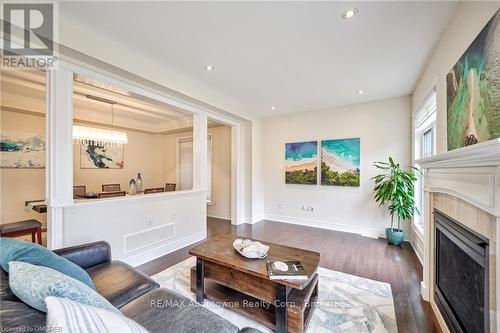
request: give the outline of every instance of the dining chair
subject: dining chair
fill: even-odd
[[[166,183],[165,187],[165,191],[168,192],[177,190],[176,189],[176,183]]]
[[[165,192],[165,189],[160,187],[161,188],[152,188],[146,189],[144,190],[144,194],[157,193]]]
[[[126,194],[126,192],[124,191],[117,191],[113,192],[104,192],[98,193],[98,198],[105,198],[118,197],[125,196]]]
[[[84,185],[80,186],[73,186],[73,196],[76,197],[85,197],[87,192],[86,191],[86,186]]]
[[[102,187],[102,191],[105,192],[117,192],[121,191],[121,189],[120,184],[103,184]]]

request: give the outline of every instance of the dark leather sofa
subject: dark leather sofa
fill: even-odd
[[[109,244],[103,241],[56,250],[55,252],[83,268],[89,273],[98,292],[108,300],[124,314],[137,322],[151,332],[197,333],[201,332],[238,333],[238,328],[228,321],[191,301],[185,297],[164,288],[146,275],[123,262],[111,260],[111,253]],[[28,306],[17,298],[10,290],[7,273],[0,269],[0,327],[2,331],[36,332],[45,326],[46,314]],[[252,329],[243,329],[239,332],[257,332]]]

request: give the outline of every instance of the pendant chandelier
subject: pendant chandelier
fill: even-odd
[[[102,146],[107,146],[120,145],[128,143],[127,133],[119,131],[77,125],[73,125],[73,141],[77,144],[90,144]],[[96,96],[87,95],[89,102],[89,122],[90,120],[90,100],[95,100],[106,103],[111,105],[111,111],[112,119],[111,124],[114,124],[114,111],[113,106],[116,102]]]

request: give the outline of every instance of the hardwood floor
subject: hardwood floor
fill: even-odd
[[[441,332],[436,319],[428,303],[423,301],[420,295],[420,283],[422,276],[422,267],[412,248],[407,242],[401,247],[388,246],[383,239],[372,239],[353,234],[269,221],[260,222],[252,225],[246,224],[238,226],[231,226],[230,221],[208,218],[208,238],[218,233],[230,234],[313,250],[321,253],[320,266],[334,270],[391,284],[399,333],[406,333],[420,332],[425,333]],[[188,252],[192,245],[137,267],[148,275],[153,275],[189,257]]]

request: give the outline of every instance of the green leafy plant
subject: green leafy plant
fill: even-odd
[[[375,181],[374,193],[374,197],[379,206],[388,205],[388,209],[391,216],[391,230],[394,230],[394,215],[398,216],[398,230],[401,230],[400,225],[401,221],[410,218],[414,215],[415,211],[420,214],[419,209],[415,207],[414,190],[414,184],[417,179],[414,172],[420,172],[418,168],[410,167],[410,171],[403,170],[399,164],[395,163],[393,159],[389,156],[389,162],[375,162],[374,166],[384,172],[371,178]]]

